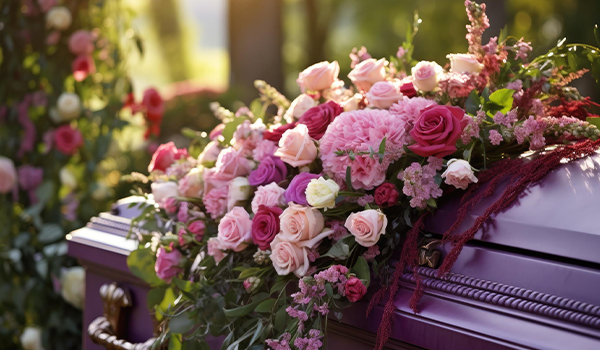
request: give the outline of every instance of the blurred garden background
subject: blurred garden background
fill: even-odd
[[[65,287],[77,262],[66,257],[65,234],[84,225],[91,216],[109,209],[112,202],[128,195],[130,186],[121,177],[134,171],[145,173],[152,153],[160,143],[173,140],[179,148],[189,145],[182,128],[208,132],[219,123],[210,109],[213,100],[234,111],[256,98],[253,80],[262,79],[289,97],[298,95],[297,73],[315,62],[337,60],[341,66],[340,78],[347,80],[352,49],[365,46],[374,58],[395,56],[417,14],[422,22],[414,40],[413,58],[447,64],[446,52],[466,52],[468,45],[465,39],[467,19],[462,0],[61,0],[0,0],[0,158],[0,171],[12,164],[15,185],[0,192],[0,349],[36,349],[25,335],[28,328],[41,330],[41,341],[46,350],[79,348],[82,301],[71,298],[75,293]],[[531,41],[534,57],[547,51],[560,40],[597,45],[593,27],[600,21],[600,0],[494,0],[487,3],[491,26],[484,35],[484,42],[506,27],[509,35]],[[600,103],[600,89],[589,76],[573,83],[585,95]],[[56,142],[57,133],[65,134],[61,144]]]

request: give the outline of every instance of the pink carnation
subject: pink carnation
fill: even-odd
[[[206,208],[206,212],[210,214],[213,219],[215,219],[225,214],[227,207],[227,198],[229,190],[229,186],[224,186],[222,187],[215,188],[206,193],[203,198],[203,202]]]
[[[420,115],[422,110],[432,105],[436,104],[435,102],[421,97],[407,98],[409,97],[404,96],[403,99],[392,105],[389,110],[392,114],[396,116],[405,122],[407,131],[408,133],[414,124],[414,122]]]

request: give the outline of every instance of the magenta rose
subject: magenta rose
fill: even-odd
[[[327,102],[312,108],[305,112],[298,121],[298,123],[306,125],[309,131],[309,134],[313,139],[320,140],[326,131],[329,124],[340,114],[345,111],[340,105],[333,101],[329,101]]]
[[[80,82],[86,79],[90,75],[94,74],[96,72],[96,68],[94,60],[91,56],[86,54],[83,54],[76,57],[72,64],[72,69],[73,75],[76,81]]]
[[[263,139],[272,141],[278,143],[281,138],[283,134],[286,131],[295,128],[297,124],[297,122],[292,122],[294,123],[289,123],[281,126],[273,130],[269,131],[265,131],[263,134]]]
[[[168,143],[160,145],[154,153],[152,157],[151,161],[148,167],[149,172],[156,170],[164,171],[177,160],[182,158],[186,158],[189,156],[186,149],[177,149],[173,142],[168,142]]]
[[[417,96],[417,92],[412,82],[408,81],[401,84],[400,88],[400,92],[405,96],[411,98]]]
[[[347,298],[350,302],[356,302],[362,299],[368,290],[358,277],[351,277],[346,281],[345,288],[345,294]]]
[[[76,128],[74,128],[69,125],[65,125],[58,127],[54,133],[54,144],[56,148],[62,153],[66,155],[73,155],[84,142],[83,137],[80,131]]]
[[[182,254],[177,250],[173,248],[171,252],[167,252],[164,247],[160,247],[157,253],[157,258],[155,266],[155,271],[158,277],[165,281],[165,282],[170,283],[173,277],[174,277],[184,270],[179,266],[182,259]]]
[[[394,184],[390,183],[384,183],[378,187],[375,191],[374,196],[375,203],[380,206],[391,206],[397,204],[399,195],[399,192]]]
[[[265,185],[273,182],[278,183],[285,179],[287,175],[287,169],[285,163],[277,157],[273,156],[268,157],[264,158],[257,168],[251,172],[248,178],[250,185],[255,186],[261,185]]]
[[[280,230],[280,222],[279,217],[284,211],[278,207],[268,207],[260,204],[259,208],[252,221],[252,235],[253,241],[261,250],[267,250],[270,248],[270,244],[273,240]]]
[[[416,120],[414,127],[409,133],[417,143],[407,147],[417,155],[425,157],[434,156],[440,158],[451,154],[456,151],[456,142],[460,139],[462,131],[468,122],[464,117],[465,111],[458,107],[441,105],[436,105],[424,109]]]
[[[164,105],[164,101],[159,92],[154,88],[149,88],[144,91],[143,97],[141,103],[145,110],[147,119],[154,122],[160,122],[164,113],[165,109]]]
[[[285,199],[287,203],[292,202],[302,205],[308,205],[308,202],[306,198],[306,189],[309,183],[312,179],[316,179],[320,177],[320,175],[305,172],[297,175],[292,179],[285,193]]]

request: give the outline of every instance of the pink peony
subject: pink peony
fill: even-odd
[[[366,96],[370,106],[382,109],[386,109],[392,106],[396,102],[403,98],[403,94],[400,92],[400,88],[398,82],[381,81],[375,83],[367,93]]]
[[[86,30],[77,30],[70,36],[68,44],[70,52],[76,55],[88,55],[92,53],[94,49],[94,35],[90,32]]]
[[[306,125],[302,124],[298,124],[294,129],[288,130],[285,132],[279,142],[279,147],[275,153],[275,156],[280,157],[282,161],[294,167],[298,167],[312,163],[317,158],[317,149],[309,134],[309,131]]]
[[[297,81],[303,92],[306,91],[321,91],[330,88],[337,78],[340,70],[338,62],[336,61],[330,62],[324,61],[315,64],[307,68],[299,74]]]
[[[74,128],[69,125],[64,125],[57,128],[54,133],[54,144],[56,148],[62,153],[66,155],[72,155],[84,144],[82,133],[76,128]]]
[[[86,79],[90,75],[96,73],[96,67],[93,59],[90,55],[82,54],[75,58],[72,64],[72,69],[73,75],[76,81],[80,82]]]
[[[285,190],[273,182],[267,185],[263,186],[258,186],[251,204],[252,209],[253,213],[257,213],[259,207],[262,205],[269,207],[282,206],[286,205],[284,197]]]
[[[14,189],[17,183],[17,173],[13,162],[10,158],[0,156],[0,193],[4,194],[8,193]]]
[[[389,165],[401,157],[405,153],[403,148],[406,143],[405,122],[385,110],[360,110],[358,111],[346,112],[337,117],[329,127],[320,142],[320,155],[325,173],[341,184],[345,181],[347,167],[351,168],[352,186],[357,189],[372,189],[385,181],[385,173]],[[369,155],[371,148],[377,152],[384,137],[386,139],[385,150],[385,156],[381,164],[376,156],[372,158]],[[354,161],[347,155],[340,156],[335,153],[339,151],[359,153],[360,152],[367,152],[363,155],[357,155]]]
[[[243,251],[252,240],[252,222],[247,211],[242,207],[234,207],[231,211],[225,214],[225,215],[221,220],[218,226],[218,237],[222,247],[225,249],[230,249],[236,252]]]
[[[250,161],[242,156],[241,152],[230,147],[222,151],[221,151],[217,159],[215,167],[215,171],[222,179],[231,180],[236,177],[249,175],[251,171],[251,165]]]
[[[368,92],[374,83],[385,80],[386,74],[385,66],[387,65],[387,61],[384,59],[377,60],[370,58],[358,64],[348,75],[349,78],[359,91]]]
[[[423,110],[419,118],[415,122],[415,126],[409,133],[417,143],[407,147],[412,151],[418,155],[423,157],[434,156],[440,158],[451,154],[456,151],[456,142],[460,139],[462,132],[468,121],[464,116],[465,111],[458,107],[437,105],[429,107]]]
[[[148,167],[149,172],[156,170],[164,171],[176,161],[182,158],[186,158],[189,156],[186,149],[177,149],[173,142],[168,142],[168,143],[160,145],[153,155],[150,163]]]
[[[229,188],[229,186],[220,187],[214,188],[204,194],[203,198],[203,202],[205,206],[207,213],[211,215],[211,218],[216,219],[224,214],[227,210],[227,203]]]
[[[155,271],[158,277],[165,281],[165,282],[170,283],[173,277],[184,271],[179,265],[182,260],[182,254],[177,250],[173,248],[171,252],[167,252],[164,247],[160,247],[157,253],[157,259],[155,265]]]

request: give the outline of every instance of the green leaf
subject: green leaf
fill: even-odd
[[[346,170],[346,185],[348,189],[348,191],[353,192],[354,190],[353,186],[352,188],[351,173],[351,167],[347,167]]]
[[[249,343],[250,345],[252,344],[259,338],[264,326],[262,322],[260,322],[254,334]],[[260,344],[260,349],[264,348],[263,347],[263,346],[264,345]]]
[[[147,308],[152,311],[154,311],[156,305],[157,305],[164,299],[166,288],[152,288],[147,294]]]
[[[436,202],[434,198],[429,198],[426,203],[427,203],[427,205],[433,208],[437,208],[437,206]]]
[[[143,248],[132,251],[126,260],[129,268],[133,274],[152,286],[160,286],[166,284],[156,274],[154,267],[156,260],[154,252],[149,248]]]
[[[501,30],[499,35],[498,38],[498,43],[501,43],[505,41],[508,35],[508,29],[506,25],[505,25],[503,29]]]
[[[240,279],[246,279],[246,278],[258,275],[261,270],[261,268],[256,267],[252,267],[242,271],[238,277]]]
[[[239,307],[231,309],[224,309],[224,313],[227,317],[232,318],[239,318],[244,316],[248,314],[254,310],[261,302],[263,300],[257,300],[255,301],[254,301],[249,304]]]
[[[342,260],[347,258],[349,254],[350,250],[350,249],[349,245],[345,243],[343,239],[340,239],[331,247],[327,253],[322,256],[324,256],[333,257],[331,258]]]
[[[600,31],[597,24],[594,27],[594,35],[597,43],[600,47]]]
[[[259,98],[253,100],[250,104],[249,108],[256,120],[258,119],[262,119],[264,120],[265,111],[263,108],[263,104]]]
[[[273,307],[277,301],[277,299],[268,299],[263,301],[253,310],[256,312],[266,313],[270,313],[271,312]]]
[[[191,316],[190,312],[184,312],[170,319],[168,324],[169,328],[172,333],[183,334],[187,333],[193,329],[195,323]]]
[[[489,101],[490,101],[502,107],[500,110],[502,113],[506,113],[512,108],[513,102],[513,95],[516,90],[508,89],[500,89],[492,93],[489,97]]]
[[[178,334],[171,334],[169,341],[168,349],[171,350],[181,350],[182,346],[182,336]]]
[[[239,117],[235,118],[226,124],[222,132],[222,136],[224,137],[223,143],[227,145],[229,144],[237,128],[240,124],[246,120],[250,119],[246,117]]]
[[[42,229],[38,236],[38,241],[43,244],[47,244],[52,243],[61,239],[64,238],[64,233],[61,227],[57,224],[45,224]]]
[[[475,115],[480,108],[480,98],[478,94],[476,89],[475,89],[473,90],[472,90],[467,99],[465,102],[465,108],[466,112],[471,113],[469,114]]]
[[[370,283],[370,272],[368,264],[365,258],[361,256],[357,260],[357,261],[353,267],[352,270],[360,280],[365,280],[366,282],[365,286],[368,287]]]
[[[286,309],[287,304],[286,306],[285,304],[277,311],[275,316],[274,327],[277,331],[281,333],[285,329],[286,325],[286,320],[288,316]]]

